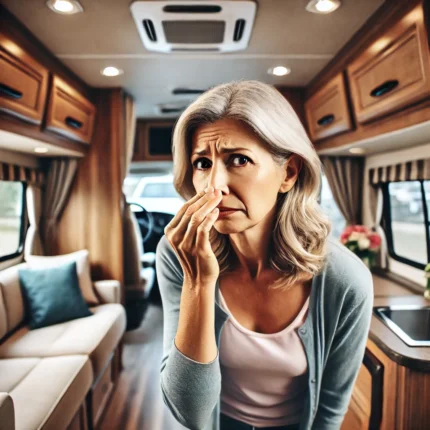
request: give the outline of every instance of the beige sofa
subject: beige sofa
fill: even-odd
[[[23,263],[0,272],[0,430],[63,430],[84,430],[96,427],[104,410],[119,372],[120,353],[118,346],[126,327],[126,318],[123,306],[119,304],[120,286],[117,281],[104,281],[94,282],[94,289],[100,301],[99,305],[91,306],[92,316],[74,320],[30,331],[24,324],[24,305],[19,282],[18,269],[27,267],[27,263]]]

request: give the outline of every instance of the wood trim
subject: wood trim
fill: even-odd
[[[300,119],[303,125],[306,127],[306,118],[304,105],[305,95],[305,88],[301,87],[296,87],[274,86],[287,100],[291,105]]]
[[[0,27],[4,33],[10,37],[41,64],[49,69],[53,73],[58,75],[92,102],[94,102],[96,91],[90,87],[80,78],[69,69],[52,53],[37,39],[31,31],[8,10],[4,6],[0,4]]]
[[[95,106],[72,87],[67,84],[60,77],[53,75],[51,82],[51,89],[48,106],[46,113],[44,125],[45,129],[54,131],[58,134],[62,134],[68,138],[89,144],[93,133],[95,113]],[[81,121],[81,129],[75,129],[68,127],[65,122],[65,118],[69,115],[77,116],[73,119]]]
[[[383,397],[383,371],[384,369],[382,363],[366,348],[365,354],[363,360],[363,364],[369,372],[372,378],[371,395],[371,411],[369,425],[369,430],[379,430],[382,417]]]
[[[397,391],[397,365],[377,347],[375,343],[370,339],[367,340],[367,348],[373,355],[384,367],[383,376],[383,385],[384,389],[383,394],[384,394],[382,410],[382,417],[381,424],[379,428],[381,430],[391,430],[397,428],[396,423],[396,413]]]
[[[428,403],[430,396],[430,373],[424,373],[411,370],[402,366],[397,366],[397,380],[398,382],[397,393],[396,416],[397,422],[396,430],[422,429],[426,429],[430,428],[430,417]]]
[[[0,32],[0,58],[2,63],[2,67],[9,71],[4,74],[2,80],[5,79],[2,83],[9,82],[14,90],[20,92],[22,96],[17,99],[3,96],[0,99],[0,109],[35,124],[41,124],[46,104],[48,90],[49,70],[38,62],[13,41]]]
[[[322,70],[312,80],[306,88],[306,100],[335,76],[335,75],[344,71],[349,63],[365,50],[369,44],[383,34],[389,26],[393,24],[414,7],[423,0],[386,0],[381,6],[365,23]]]
[[[336,136],[314,143],[317,152],[322,150],[338,148],[348,144],[371,138],[379,135],[391,132],[424,122],[430,120],[430,99],[423,102],[409,107],[401,111],[382,118],[377,121],[362,125],[358,124],[355,131]]]
[[[121,162],[124,150],[123,93],[119,88],[112,90],[100,90],[97,99],[96,105],[97,109],[94,135],[87,156],[80,162],[77,175],[72,188],[69,200],[58,226],[57,243],[53,245],[53,254],[64,254],[83,249],[88,249],[90,258],[93,280],[108,279],[117,279],[121,284],[121,303],[124,303],[122,211],[122,191]]]
[[[172,155],[150,155],[149,150],[149,129],[151,126],[170,127],[174,127],[176,121],[166,121],[144,120],[138,120],[136,127],[136,135],[135,146],[133,156],[133,161],[172,161]]]
[[[42,132],[39,125],[34,125],[29,123],[25,123],[21,120],[13,117],[4,113],[0,112],[0,130],[3,130],[34,139],[38,141],[52,144],[64,149],[76,151],[82,156],[85,156],[89,149],[88,145],[79,142],[75,142],[57,135],[54,133],[47,130]]]

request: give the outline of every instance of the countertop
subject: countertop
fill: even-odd
[[[382,351],[394,361],[399,364],[414,370],[430,372],[430,347],[411,347],[406,344],[377,317],[374,314],[372,317],[369,337]],[[410,304],[414,304],[426,306],[430,306],[430,302],[425,299],[422,294],[419,294],[389,279],[373,274],[374,288],[374,306],[382,306]]]

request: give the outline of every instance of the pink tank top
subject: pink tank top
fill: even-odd
[[[229,310],[219,289],[221,305],[230,316],[223,328],[221,336],[219,350],[222,379],[221,402],[221,413],[256,427],[280,426],[299,423],[304,405],[304,400],[307,389],[307,359],[303,345],[296,331],[305,321],[309,305],[309,297],[293,322],[288,326],[278,333],[268,334],[259,333],[246,329],[236,320]]]

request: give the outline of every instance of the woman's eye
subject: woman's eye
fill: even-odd
[[[229,159],[229,163],[231,162],[233,166],[241,167],[246,165],[249,162],[251,162],[251,159],[249,157],[238,154],[233,154]],[[203,170],[208,167],[206,165],[206,168],[203,164],[203,166],[198,164],[201,163],[210,163],[210,160],[209,160],[205,158],[201,158],[196,160],[193,164],[194,167],[199,170]],[[242,160],[238,162],[240,163],[236,163],[232,160]]]
[[[242,155],[233,155],[231,158],[231,160],[236,159],[246,160],[244,164],[238,164],[241,165],[245,165],[246,163],[250,161],[251,160],[247,157]],[[232,163],[234,164],[232,165],[238,165],[236,164]]]

